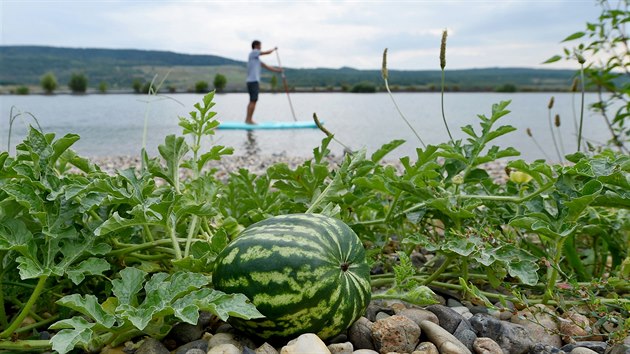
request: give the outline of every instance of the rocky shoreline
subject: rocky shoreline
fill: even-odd
[[[286,343],[273,345],[254,338],[249,338],[225,323],[206,313],[202,313],[196,326],[183,323],[176,325],[162,342],[149,337],[136,343],[128,342],[124,347],[103,349],[103,353],[112,354],[132,353],[141,354],[350,354],[381,354],[396,353],[431,354],[630,354],[630,336],[622,343],[609,345],[601,335],[589,333],[589,319],[570,311],[560,315],[551,307],[540,305],[520,310],[510,303],[505,307],[497,303],[497,309],[490,309],[449,299],[442,304],[428,306],[423,308],[407,305],[396,301],[388,303],[374,301],[369,305],[365,314],[344,333],[325,342],[314,334],[304,334]]]
[[[289,167],[294,168],[310,158],[290,156],[283,154],[259,155],[252,155],[248,156],[240,155],[223,156],[220,161],[209,161],[207,165],[207,169],[216,169],[216,177],[221,180],[227,179],[230,173],[236,173],[239,169],[244,168],[257,175],[264,174],[268,167],[278,163],[286,163]],[[117,170],[123,170],[133,167],[137,169],[141,166],[141,161],[139,156],[101,156],[88,158],[89,160],[99,166],[101,170],[112,175]],[[485,168],[492,177],[497,181],[505,181],[508,177],[505,171],[506,163],[503,161],[497,161],[486,164]],[[342,160],[341,156],[330,155],[327,159],[331,164],[336,165]],[[387,160],[382,163],[389,164],[402,168],[399,161],[395,160]]]

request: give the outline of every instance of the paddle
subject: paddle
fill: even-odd
[[[283,69],[281,72],[281,76],[283,81],[283,85],[285,89],[289,103],[292,115],[294,121],[297,121],[296,117],[292,103],[289,93],[288,85],[284,71]],[[279,54],[277,47],[275,51],[276,53],[279,68],[282,69],[282,66]]]

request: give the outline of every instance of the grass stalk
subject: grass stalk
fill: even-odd
[[[396,109],[398,113],[403,120],[411,130],[414,134],[423,147],[426,148],[426,144],[423,141],[420,136],[407,119],[400,109],[389,87],[388,80],[387,59],[387,49],[386,47],[383,53],[382,70],[382,78],[383,78],[386,90]]]
[[[563,158],[558,146],[553,126],[554,126],[552,116],[552,110],[554,103],[554,97],[552,96],[549,102],[548,107],[548,119],[549,131],[551,135],[553,144],[558,157],[558,162],[562,163],[563,162]]]
[[[547,155],[545,151],[538,142],[533,135],[530,128],[527,128],[526,130],[527,134],[532,140],[538,149],[540,151],[547,161],[550,161],[550,159],[548,155]]]
[[[577,152],[581,151],[581,146],[583,126],[584,111],[585,101],[585,94],[584,73],[584,59],[579,60],[581,65],[580,70],[581,103],[580,110],[580,117],[579,122],[578,131]]]
[[[451,133],[446,120],[444,109],[444,102],[445,80],[446,53],[446,41],[448,33],[446,29],[445,29],[442,34],[441,44],[440,49],[440,56],[441,78],[441,111],[443,122],[447,131],[450,140],[452,144],[454,144],[454,140]]]

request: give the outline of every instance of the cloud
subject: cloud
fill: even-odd
[[[535,66],[562,49],[558,42],[567,35],[582,28],[587,20],[592,20],[597,14],[592,0],[506,1],[371,1],[367,2],[351,1],[234,1],[230,2],[185,0],[181,1],[66,1],[3,0],[2,5],[2,44],[34,44],[79,47],[127,48],[165,50],[194,54],[213,54],[245,61],[252,39],[260,39],[265,47],[279,46],[284,65],[292,67],[350,67],[378,69],[384,47],[390,48],[392,64],[398,69],[436,69],[441,30],[449,27],[448,50],[450,68],[502,66]],[[275,64],[275,58],[264,58],[269,64]]]

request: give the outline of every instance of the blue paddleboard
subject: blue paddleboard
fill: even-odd
[[[254,125],[248,124],[244,122],[240,121],[222,121],[218,127],[218,129],[236,129],[247,130],[270,129],[314,129],[318,126],[312,121],[261,121]]]

